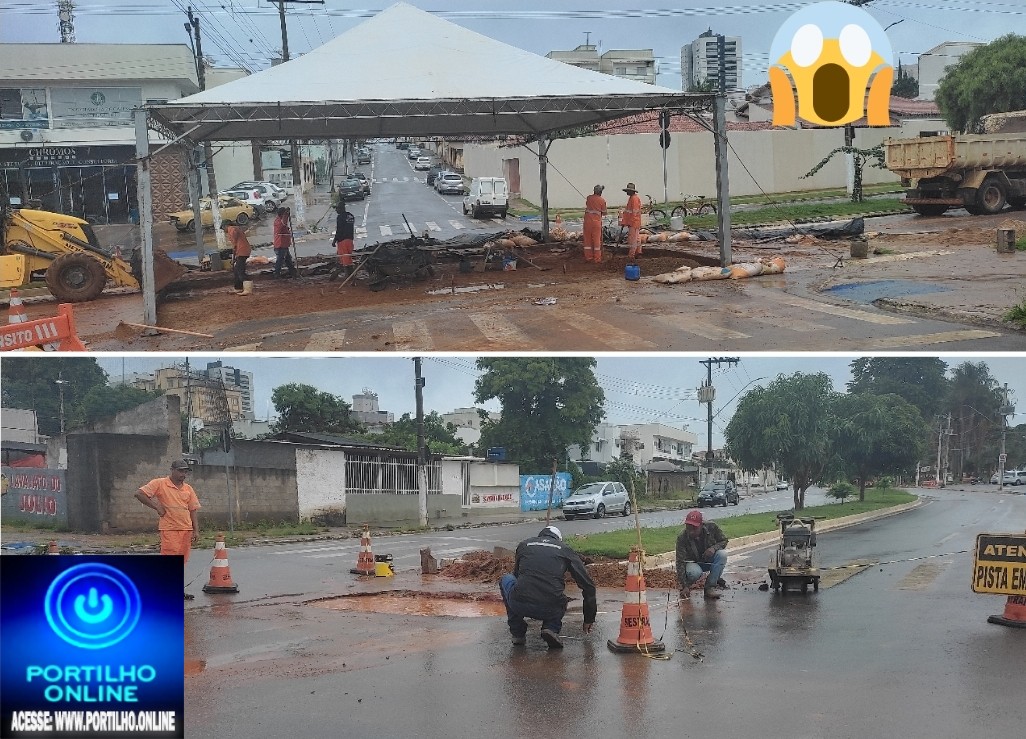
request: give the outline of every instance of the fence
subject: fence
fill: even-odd
[[[419,491],[417,476],[417,463],[415,459],[383,459],[379,456],[347,453],[345,465],[346,495],[377,494],[418,495]],[[437,462],[431,462],[426,465],[428,482],[428,494],[441,494],[441,465]]]

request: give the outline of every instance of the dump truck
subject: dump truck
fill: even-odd
[[[921,215],[940,215],[950,208],[963,207],[973,215],[998,213],[1008,204],[1016,208],[1026,207],[1026,133],[1001,133],[974,135],[943,135],[906,139],[889,139],[884,142],[886,168],[900,176],[906,195],[903,201]]]
[[[58,300],[65,303],[85,302],[98,298],[109,282],[116,286],[139,289],[141,280],[141,260],[137,254],[129,261],[102,247],[89,223],[83,219],[54,212],[11,206],[7,198],[0,197],[0,288],[26,288],[43,279],[47,289]],[[158,292],[186,272],[187,268],[159,252],[154,255],[155,287]]]

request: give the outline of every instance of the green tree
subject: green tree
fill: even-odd
[[[1026,36],[1008,34],[965,54],[953,65],[948,67],[937,88],[935,100],[951,130],[965,132],[976,132],[980,130],[980,122],[983,115],[1026,109],[1026,47]]]
[[[520,462],[524,471],[550,472],[553,458],[565,459],[567,446],[576,444],[587,450],[594,429],[604,416],[603,408],[604,394],[594,375],[595,359],[579,357],[540,357],[507,357],[478,359],[477,366],[482,373],[475,383],[475,399],[479,404],[497,398],[501,405],[501,418],[497,421],[484,421],[482,425],[481,447],[506,447],[509,458]]]
[[[60,434],[61,396],[63,390],[63,412],[66,431],[83,426],[87,421],[87,413],[82,403],[92,389],[106,387],[108,377],[93,357],[38,357],[4,357],[2,361],[2,402],[5,407],[35,410],[40,435],[53,436]],[[56,384],[60,378],[62,384]]]
[[[852,380],[847,383],[849,393],[896,394],[916,407],[924,419],[931,419],[939,412],[948,388],[948,381],[945,375],[947,364],[938,357],[862,357],[851,362]]]
[[[143,404],[163,395],[163,391],[158,390],[148,391],[128,386],[112,386],[104,384],[91,387],[82,397],[80,406],[83,422],[87,424],[111,417],[121,412]]]
[[[632,507],[637,496],[646,493],[645,478],[643,474],[639,474],[632,458],[628,456],[621,455],[606,465],[604,479],[614,480],[622,483],[636,497],[632,499]]]
[[[878,395],[859,393],[836,397],[832,411],[835,419],[834,440],[836,453],[858,480],[860,501],[864,501],[867,481],[878,475],[888,473],[906,473],[915,468],[926,447],[926,440],[923,434],[924,422],[917,408],[897,395]]]
[[[951,414],[951,428],[954,434],[952,448],[958,450],[957,456],[952,457],[949,462],[956,471],[956,479],[967,473],[982,473],[991,466],[999,450],[1002,419],[1000,413],[1002,394],[997,381],[991,374],[986,362],[964,362],[953,369],[945,406],[946,412]]]
[[[918,80],[904,70],[899,61],[897,73],[891,91],[891,96],[909,99],[913,99],[919,96],[919,84]]]
[[[308,384],[291,383],[274,388],[271,398],[277,412],[277,420],[272,426],[272,431],[279,437],[290,432],[337,434],[359,433],[364,430],[363,426],[351,416],[351,407],[345,400],[329,393],[320,391]]]
[[[424,416],[424,427],[425,443],[431,453],[449,455],[461,455],[467,452],[467,446],[456,436],[457,428],[454,424],[445,422],[435,410]],[[417,450],[417,421],[410,413],[405,413],[399,420],[385,427],[380,433],[365,434],[359,438],[363,440],[413,451]]]
[[[821,477],[831,461],[833,420],[830,410],[835,395],[829,376],[823,373],[810,374],[796,373],[790,376],[780,376],[766,387],[755,388],[742,397],[725,431],[727,454],[744,469],[757,469],[774,464],[778,472],[792,481],[795,511],[804,508],[805,491]]]

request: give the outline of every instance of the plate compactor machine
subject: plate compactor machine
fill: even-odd
[[[769,566],[769,574],[774,591],[779,591],[786,594],[789,588],[800,588],[804,594],[811,583],[814,591],[818,591],[820,578],[820,574],[815,553],[816,542],[815,519],[810,517],[797,517],[793,514],[777,514],[777,520],[780,527],[780,540],[775,551],[771,556]]]

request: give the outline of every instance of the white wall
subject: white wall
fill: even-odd
[[[299,516],[301,520],[307,520],[316,515],[328,511],[343,511],[346,505],[345,486],[345,454],[341,451],[296,449],[296,466]]]
[[[621,191],[628,181],[635,182],[641,195],[650,194],[658,203],[663,197],[662,157],[657,134],[626,134],[585,137],[555,141],[549,150],[548,187],[549,206],[559,208],[580,207],[596,183],[607,186],[604,194],[611,211],[625,206],[627,195]],[[777,130],[729,132],[728,173],[731,196],[845,187],[845,158],[838,154],[812,178],[800,179],[834,149],[844,144],[842,129],[781,129]],[[712,133],[674,133],[667,160],[667,198],[678,201],[681,194],[715,196],[715,158]],[[519,158],[523,199],[540,205],[540,185],[537,158],[525,148],[501,148],[494,144],[464,143],[464,171],[468,177],[501,176],[503,159]],[[937,129],[938,122],[931,120],[912,120],[902,127],[857,129],[855,144],[861,148],[870,148],[889,138],[913,137],[923,129]],[[889,171],[866,166],[862,177],[865,184],[897,182],[898,178]]]

